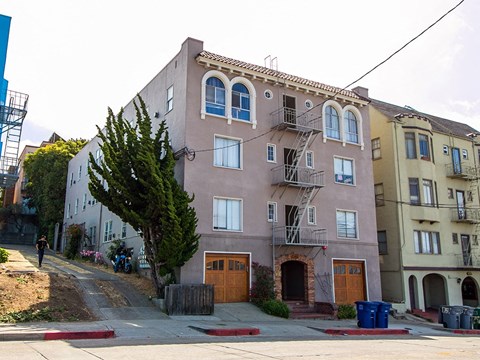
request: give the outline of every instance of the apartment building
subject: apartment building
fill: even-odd
[[[478,297],[480,278],[480,251],[478,240],[480,222],[479,185],[480,133],[468,125],[419,112],[409,107],[401,107],[373,99],[370,104],[371,135],[377,217],[378,236],[383,298],[398,304],[406,310],[436,308],[440,305],[479,305]]]
[[[178,272],[177,280],[181,283],[210,283],[215,285],[215,302],[247,301],[254,276],[250,270],[253,262],[274,268],[277,297],[282,299],[303,302],[313,307],[316,302],[352,303],[357,300],[381,300],[381,294],[370,140],[370,124],[367,100],[352,91],[337,88],[278,71],[268,64],[264,67],[214,54],[204,50],[202,41],[189,38],[183,43],[180,51],[139,93],[142,97],[155,124],[166,119],[173,148],[178,158],[175,171],[176,178],[186,191],[195,195],[194,205],[199,220],[197,230],[201,236],[199,250]],[[123,238],[129,246],[135,246],[135,254],[142,254],[142,240],[135,231],[93,198],[88,191],[88,154],[93,153],[97,161],[102,161],[97,138],[93,138],[69,163],[64,228],[72,224],[82,224],[95,249],[105,252],[114,239]],[[125,118],[135,122],[133,105],[131,101],[125,107]]]

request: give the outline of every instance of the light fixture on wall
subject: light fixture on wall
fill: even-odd
[[[462,280],[461,278],[457,278],[457,283],[460,284]]]

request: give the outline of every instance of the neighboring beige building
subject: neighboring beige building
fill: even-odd
[[[377,222],[383,299],[394,302],[401,309],[436,309],[440,305],[479,305],[480,261],[480,250],[478,239],[480,233],[479,182],[480,134],[468,125],[421,113],[409,107],[401,107],[372,99],[370,106],[371,136],[377,212]]]
[[[276,291],[279,298],[305,303],[312,308],[316,302],[352,303],[356,300],[381,300],[370,140],[368,101],[352,92],[252,64],[204,51],[202,42],[189,38],[183,44],[180,52],[139,92],[145,101],[155,125],[166,118],[173,149],[179,156],[175,171],[176,177],[185,190],[195,195],[194,205],[199,219],[197,230],[201,235],[199,251],[180,270],[177,279],[182,283],[209,283],[215,285],[215,302],[247,301],[254,277],[250,270],[253,261],[275,268]],[[142,241],[138,234],[94,199],[88,191],[87,158],[90,151],[99,162],[102,157],[96,137],[70,161],[66,196],[64,229],[71,224],[83,224],[94,248],[105,253],[114,239],[123,239],[141,255]],[[133,106],[131,101],[125,107],[125,118],[135,121]]]

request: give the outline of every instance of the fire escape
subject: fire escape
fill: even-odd
[[[299,115],[294,104],[289,104],[288,97],[284,98],[284,106],[271,114],[273,121],[273,129],[280,134],[281,139],[288,131],[296,135],[290,149],[285,149],[284,158],[284,164],[272,169],[272,185],[276,186],[273,195],[280,190],[280,198],[290,189],[294,189],[296,193],[296,198],[293,205],[286,205],[285,210],[286,214],[285,226],[277,226],[273,228],[273,244],[278,245],[319,246],[327,246],[326,229],[321,229],[315,226],[305,226],[308,209],[314,197],[324,185],[324,172],[316,170],[310,167],[301,166],[302,161],[305,157],[308,149],[321,130],[321,116],[312,109]]]
[[[7,90],[5,103],[0,102],[0,139],[4,148],[0,147],[1,151],[0,162],[0,188],[9,188],[15,185],[18,178],[18,155],[23,122],[27,112],[28,95],[10,90]]]

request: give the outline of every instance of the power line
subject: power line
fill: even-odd
[[[439,18],[422,31],[417,35],[410,40],[379,63],[358,78],[354,81],[342,88],[336,91],[332,96],[334,98],[343,91],[355,84],[364,78],[382,65],[388,61],[412,43],[423,35],[429,30],[436,25],[441,21],[448,15],[461,5],[465,0],[461,0],[459,3],[445,13]],[[244,140],[240,141],[239,144],[227,145],[222,147],[197,150],[192,150],[197,153],[214,151],[235,146],[253,141],[266,135],[270,133],[276,129],[273,128],[268,131],[251,138]],[[309,109],[300,115],[296,116],[296,119],[306,114],[316,108],[324,104],[327,100],[326,99]]]

